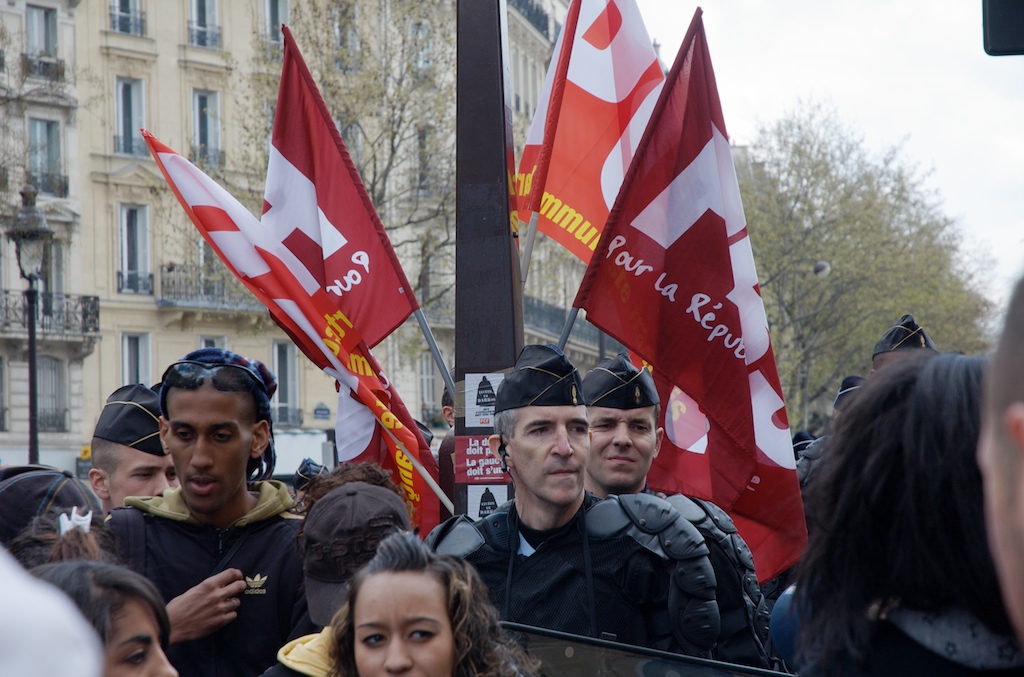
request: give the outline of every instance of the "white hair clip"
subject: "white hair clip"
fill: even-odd
[[[83,514],[78,514],[78,508],[76,505],[69,514],[60,514],[58,518],[60,536],[64,535],[69,531],[76,528],[81,529],[84,533],[89,533],[91,524],[92,514],[91,510]]]

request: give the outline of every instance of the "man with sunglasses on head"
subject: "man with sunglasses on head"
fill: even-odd
[[[126,508],[112,510],[111,522],[128,565],[154,582],[168,603],[172,629],[168,657],[181,675],[258,675],[276,662],[277,649],[291,639],[316,630],[309,620],[302,584],[303,568],[294,543],[300,520],[288,511],[294,503],[285,484],[270,480],[275,464],[270,400],[277,386],[275,377],[262,363],[219,348],[204,348],[193,352],[164,371],[160,396],[160,439],[173,461],[181,485],[157,497],[126,499]]]

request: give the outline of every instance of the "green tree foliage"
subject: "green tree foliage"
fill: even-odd
[[[966,252],[955,221],[944,215],[938,198],[924,186],[924,178],[901,158],[898,146],[874,158],[861,139],[844,126],[833,109],[821,104],[808,104],[760,130],[755,143],[737,158],[741,193],[791,426],[821,430],[842,377],[853,374],[866,375],[870,370],[873,345],[904,313],[911,312],[941,349],[977,353],[986,350],[985,325],[994,307],[982,293],[977,271],[984,269]]]

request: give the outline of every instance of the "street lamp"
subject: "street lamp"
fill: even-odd
[[[36,206],[37,193],[34,186],[28,185],[21,191],[22,205],[6,235],[14,243],[21,277],[30,283],[25,292],[25,311],[28,323],[29,432],[28,457],[29,464],[39,464],[38,425],[38,381],[36,357],[37,349],[36,330],[38,298],[37,282],[42,274],[46,253],[54,234],[48,225],[45,217]]]

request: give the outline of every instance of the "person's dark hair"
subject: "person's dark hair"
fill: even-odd
[[[843,663],[864,658],[875,621],[894,604],[925,612],[957,607],[969,611],[993,631],[1006,634],[1010,631],[986,537],[981,476],[974,457],[981,424],[981,386],[986,364],[984,358],[923,351],[874,375],[843,414],[820,463],[816,480],[808,485],[806,498],[811,517],[809,544],[797,570],[804,659],[815,661],[825,674],[841,674]]]
[[[29,569],[48,563],[76,560],[89,560],[117,564],[121,563],[114,534],[107,526],[101,513],[94,513],[90,521],[90,529],[88,533],[79,528],[71,529],[61,537],[59,525],[59,514],[69,514],[69,508],[53,508],[48,512],[33,519],[9,544],[8,551],[24,568]]]
[[[36,577],[53,585],[67,594],[98,633],[105,645],[110,639],[114,617],[130,599],[137,599],[150,607],[156,618],[160,632],[160,645],[166,648],[170,633],[170,623],[163,600],[153,583],[139,574],[124,567],[106,563],[80,560],[42,565],[31,570]]]
[[[398,532],[381,542],[377,554],[351,581],[346,602],[331,624],[334,640],[331,647],[331,677],[351,677],[358,674],[355,663],[355,642],[354,609],[360,590],[368,578],[379,573],[419,572],[435,576],[446,592],[446,604],[455,644],[454,673],[455,677],[524,677],[537,671],[536,662],[504,635],[498,620],[497,612],[490,602],[487,589],[472,565],[462,560],[437,554],[409,532]]]

